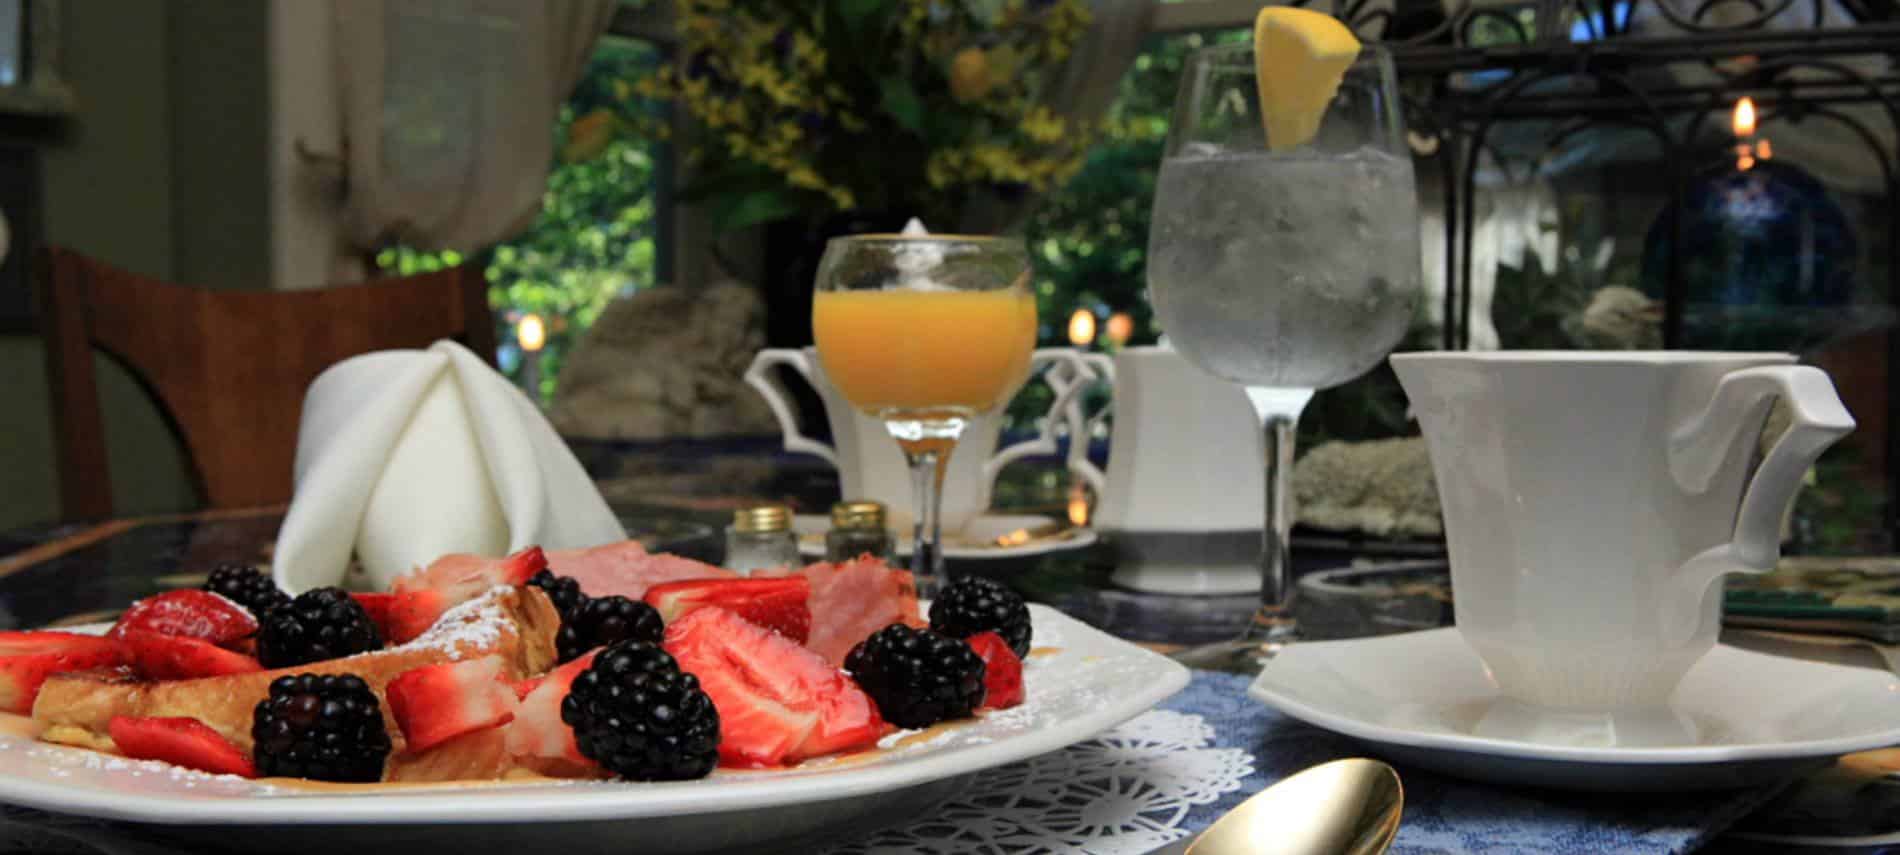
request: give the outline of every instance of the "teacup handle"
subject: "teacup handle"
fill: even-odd
[[[995,480],[1005,466],[1028,455],[1054,453],[1058,448],[1054,425],[1059,413],[1066,415],[1075,404],[1077,396],[1090,385],[1095,376],[1083,354],[1064,348],[1048,348],[1035,351],[1031,365],[1044,364],[1050,365],[1039,377],[1055,391],[1055,398],[1045,415],[1042,426],[1036,437],[1004,448],[984,463],[981,474],[982,493],[979,507],[987,507]],[[1067,465],[1074,469],[1073,448]],[[1099,482],[1091,480],[1091,485],[1099,489]],[[1088,474],[1077,472],[1087,479]]]
[[[1729,572],[1764,572],[1773,569],[1779,558],[1782,519],[1806,474],[1821,453],[1856,426],[1825,371],[1809,366],[1773,365],[1732,371],[1721,379],[1707,408],[1676,430],[1669,439],[1669,466],[1678,485],[1692,493],[1706,492],[1745,427],[1761,424],[1774,397],[1786,401],[1793,415],[1792,424],[1767,453],[1746,490],[1731,540],[1697,554],[1677,569],[1678,591],[1699,601],[1716,579]]]
[[[802,434],[799,429],[790,396],[772,369],[780,365],[791,367],[803,376],[816,387],[812,366],[807,355],[803,351],[784,349],[766,349],[758,353],[744,375],[744,381],[760,393],[776,418],[783,434],[783,447],[786,451],[811,454],[821,458],[834,467],[839,465],[836,451],[832,447]]]

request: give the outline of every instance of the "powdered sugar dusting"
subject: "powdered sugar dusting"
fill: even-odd
[[[76,771],[123,774],[133,777],[151,776],[164,778],[192,788],[201,783],[240,785],[251,791],[268,787],[237,775],[209,773],[155,760],[141,760],[76,748],[36,742],[26,746],[27,756],[45,764],[56,777],[69,777]],[[19,744],[10,739],[0,739],[0,747],[10,751]]]
[[[512,586],[495,586],[477,597],[457,605],[447,611],[423,634],[401,646],[402,649],[431,649],[441,651],[453,662],[470,653],[486,654],[501,643],[502,629],[508,624],[501,600],[513,591]]]

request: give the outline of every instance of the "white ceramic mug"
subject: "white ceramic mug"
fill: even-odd
[[[1264,447],[1260,423],[1242,387],[1201,371],[1166,346],[1127,347],[1112,355],[1088,354],[1094,371],[1111,384],[1114,422],[1106,474],[1087,462],[1085,441],[1071,442],[1070,468],[1090,483],[1099,497],[1094,526],[1110,534],[1120,553],[1114,582],[1138,590],[1185,594],[1239,593],[1260,590],[1260,534],[1264,519]],[[1068,415],[1074,433],[1087,436],[1086,425],[1078,428],[1077,401]]]
[[[1783,514],[1818,454],[1855,426],[1826,374],[1785,354],[1668,352],[1492,352],[1398,354],[1391,359],[1426,437],[1444,510],[1457,627],[1485,663],[1505,698],[1537,708],[1579,711],[1660,711],[1688,669],[1713,647],[1720,626],[1720,577],[1730,572],[1765,572],[1777,563]],[[1749,479],[1749,465],[1769,407],[1775,397],[1787,402],[1794,420]]]
[[[839,470],[843,495],[850,498],[870,498],[884,503],[890,508],[892,526],[906,530],[915,518],[908,467],[897,444],[880,420],[860,413],[826,377],[814,347],[798,349],[767,349],[758,353],[743,378],[763,396],[780,424],[785,450],[820,456]],[[1094,380],[1093,372],[1077,350],[1049,347],[1033,352],[1030,376],[1037,375],[1055,391],[1055,397],[1039,436],[998,450],[1002,408],[983,413],[968,424],[948,462],[939,513],[944,533],[955,533],[989,508],[995,478],[1007,464],[1030,454],[1053,454],[1059,449],[1054,432],[1058,414],[1066,411],[1071,400]],[[801,373],[822,399],[834,442],[830,446],[799,432],[794,405],[773,370],[782,365]],[[1018,385],[1004,399],[1014,398]]]

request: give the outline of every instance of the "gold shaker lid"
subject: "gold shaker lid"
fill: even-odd
[[[779,504],[768,504],[742,508],[734,512],[733,526],[735,530],[744,533],[764,533],[786,531],[791,527],[792,514],[787,506]]]
[[[881,529],[885,528],[886,510],[882,503],[866,500],[850,500],[836,503],[832,506],[830,515],[833,526],[837,528],[860,529]]]

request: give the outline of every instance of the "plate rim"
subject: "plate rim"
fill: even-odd
[[[1861,735],[1822,740],[1714,746],[1644,747],[1619,747],[1599,748],[1540,744],[1483,737],[1404,729],[1320,708],[1275,691],[1267,677],[1273,669],[1272,662],[1250,683],[1247,692],[1251,698],[1308,724],[1362,740],[1417,749],[1603,767],[1630,767],[1652,765],[1695,766],[1765,761],[1784,761],[1834,756],[1900,744],[1900,726]],[[1359,639],[1309,643],[1339,645],[1378,640],[1382,641],[1431,633],[1448,634],[1458,632],[1454,626]],[[1808,666],[1849,667],[1783,657],[1773,657]],[[1740,655],[1766,655],[1727,645],[1717,645]]]
[[[1192,674],[1186,666],[1040,604],[1029,604],[1038,621],[1055,619],[1065,638],[1089,633],[1159,667],[1154,678],[1107,696],[1109,701],[1078,716],[1011,738],[826,774],[802,776],[791,782],[767,776],[727,783],[714,799],[704,789],[680,787],[655,795],[627,782],[556,782],[495,785],[496,792],[477,787],[258,797],[190,798],[159,794],[126,794],[78,784],[55,784],[0,775],[0,801],[66,815],[171,826],[490,824],[633,820],[653,817],[726,814],[851,798],[869,793],[894,791],[977,772],[1031,758],[1086,740],[1147,711],[1187,686]],[[7,745],[48,745],[39,741],[0,735]]]

